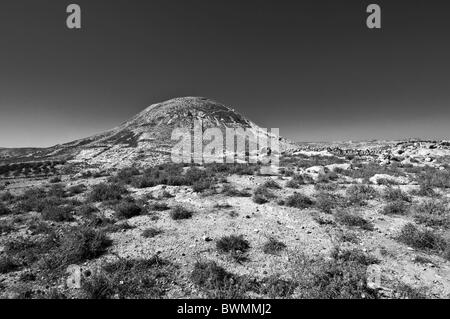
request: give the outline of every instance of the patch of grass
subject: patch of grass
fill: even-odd
[[[68,195],[69,196],[73,196],[81,194],[85,192],[87,188],[86,185],[82,184],[80,184],[72,186],[67,189]]]
[[[270,237],[266,243],[264,243],[263,247],[263,251],[265,254],[269,254],[276,255],[286,248],[286,246],[283,242],[279,241],[272,237]]]
[[[3,216],[11,214],[12,212],[6,205],[1,202],[0,203],[0,216]]]
[[[313,217],[314,221],[318,223],[320,225],[335,225],[335,223],[334,221],[327,218],[325,218],[317,214],[314,214]]]
[[[88,218],[95,214],[95,213],[99,212],[98,208],[91,204],[85,203],[77,208],[77,211],[76,211],[78,215]]]
[[[136,176],[140,175],[140,171],[135,167],[127,167],[118,171],[116,175],[111,178],[110,177],[110,182],[114,183],[131,184],[135,176]]]
[[[317,180],[319,184],[320,183],[329,183],[338,179],[338,175],[336,172],[332,171],[322,174],[319,175]]]
[[[388,215],[405,215],[409,212],[409,208],[410,206],[404,201],[398,200],[394,200],[396,201],[389,202],[383,207],[382,212],[383,214]]]
[[[154,203],[150,203],[148,206],[148,210],[151,211],[165,211],[170,209],[170,208],[167,204],[167,203],[160,202],[156,202]]]
[[[162,230],[152,227],[153,228],[149,228],[145,229],[142,233],[142,236],[146,238],[152,238],[162,233]]]
[[[193,212],[181,206],[175,206],[170,213],[171,218],[174,220],[179,220],[188,219],[192,218],[193,214]]]
[[[342,205],[344,201],[344,199],[340,196],[335,194],[324,192],[320,192],[320,193],[316,195],[315,206],[321,211],[325,213],[329,214],[333,211],[332,210]]]
[[[396,201],[402,201],[409,202],[412,200],[411,199],[408,194],[407,194],[404,192],[399,188],[387,187],[383,195],[383,198],[387,201],[393,202]]]
[[[52,233],[53,229],[45,222],[37,220],[34,220],[29,224],[28,229],[31,233],[31,234],[36,235],[41,234],[45,234],[47,235]]]
[[[280,189],[282,188],[278,183],[271,179],[271,180],[266,181],[263,185],[263,187],[265,187],[269,189]]]
[[[127,222],[120,222],[122,223],[109,224],[102,228],[103,231],[107,233],[113,233],[121,231],[124,231],[136,228]]]
[[[358,244],[360,243],[360,240],[357,234],[352,232],[343,232],[338,236],[338,240],[341,242],[345,242],[349,243]]]
[[[341,249],[337,247],[333,247],[335,248],[331,251],[331,257],[336,260],[339,260],[349,262],[355,262],[362,265],[368,266],[370,265],[379,263],[379,260],[375,257],[365,253],[362,251],[358,249]]]
[[[165,296],[174,278],[176,267],[167,261],[155,256],[148,260],[140,259],[128,260],[122,259],[119,261],[105,265],[100,273],[93,276],[93,277],[82,284],[82,290],[87,299],[111,299],[115,298],[126,299],[150,299],[161,298]]]
[[[44,208],[42,212],[41,213],[42,218],[45,220],[59,222],[70,222],[74,220],[71,207],[51,206],[47,206],[49,207]]]
[[[228,184],[227,184],[223,186],[222,193],[227,196],[234,197],[251,197],[252,195],[247,191],[243,190],[239,190],[232,186]]]
[[[294,194],[288,197],[284,200],[284,205],[290,207],[292,207],[300,209],[304,209],[312,207],[315,203],[312,199],[305,195],[298,193],[294,193]]]
[[[367,185],[352,185],[346,190],[346,194],[348,202],[351,205],[364,206],[367,204],[367,200],[375,199],[378,195],[377,191],[372,187]]]
[[[376,292],[367,286],[367,260],[358,258],[354,258],[351,256],[340,257],[329,260],[322,257],[308,257],[305,255],[298,255],[293,265],[293,276],[294,280],[298,285],[299,298],[306,299],[373,299],[377,298]]]
[[[196,262],[190,277],[192,282],[204,290],[207,294],[208,298],[227,299],[239,299],[245,296],[246,287],[241,282],[238,277],[228,272],[222,267],[211,261],[206,262]]]
[[[49,183],[59,183],[61,182],[61,178],[60,176],[57,176],[53,177],[49,179]]]
[[[399,241],[407,245],[416,249],[427,251],[432,251],[440,253],[444,253],[447,248],[448,250],[448,244],[443,237],[436,233],[427,229],[421,230],[414,225],[410,223],[404,226],[401,231],[397,239]]]
[[[339,188],[339,184],[333,183],[316,183],[315,185],[314,183],[314,188],[316,191],[323,192],[330,192],[335,191]]]
[[[344,225],[352,227],[360,227],[361,229],[368,230],[373,230],[373,224],[362,217],[358,215],[344,210],[340,210],[334,214],[336,221],[341,224]]]
[[[269,298],[286,298],[292,295],[298,285],[297,283],[291,280],[282,279],[275,275],[274,275],[264,278],[260,284],[259,282],[258,292],[265,295]]]
[[[20,266],[14,259],[7,255],[5,256],[0,256],[0,274],[5,274],[11,272],[13,272],[19,270]]]
[[[3,234],[8,234],[14,231],[15,229],[12,222],[8,221],[6,221],[0,220],[0,235]]]
[[[17,198],[11,192],[7,191],[0,194],[0,204],[1,202],[6,203],[12,203]]]
[[[49,255],[45,256],[42,265],[49,269],[64,268],[71,264],[77,264],[99,257],[104,254],[109,246],[111,246],[112,242],[105,233],[105,232],[92,229],[90,227],[82,226],[78,226],[70,229],[60,238],[59,245],[51,251]]]
[[[420,183],[418,184],[424,185],[425,188],[450,188],[450,172],[446,170],[442,171],[435,168],[425,167],[420,169],[421,170],[416,179]]]
[[[128,194],[128,190],[124,186],[120,184],[110,184],[102,183],[94,186],[89,196],[89,199],[94,202],[103,202],[107,201],[122,200],[123,196]]]
[[[126,201],[121,201],[115,208],[117,218],[122,219],[127,219],[141,215],[143,212],[143,208],[139,205],[132,201],[124,200]]]
[[[413,206],[414,218],[417,223],[423,224],[429,227],[441,227],[445,229],[450,229],[450,210],[449,205],[447,201],[431,200],[427,200],[419,204]]]
[[[247,252],[250,248],[250,245],[248,241],[244,239],[243,235],[231,235],[229,236],[225,236],[220,238],[216,243],[216,247],[219,252],[224,253],[233,253],[231,254],[239,253],[243,253]]]
[[[398,283],[394,288],[398,298],[401,299],[427,299],[427,296],[423,289],[417,289],[403,283]]]
[[[275,196],[268,188],[263,185],[260,185],[254,190],[253,195],[253,201],[258,204],[263,204],[268,202],[272,199],[276,197]]]

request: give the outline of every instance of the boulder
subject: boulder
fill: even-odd
[[[369,179],[372,184],[381,184],[377,182],[379,181],[377,180],[386,180],[390,181],[395,184],[407,184],[409,183],[409,179],[405,177],[400,176],[400,177],[393,176],[386,174],[376,174]]]

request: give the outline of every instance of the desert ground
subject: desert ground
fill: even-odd
[[[0,297],[8,298],[448,298],[450,294],[450,155],[448,145],[443,142],[379,142],[376,148],[339,149],[335,146],[303,145],[282,155],[279,167],[269,170],[256,164],[160,165],[114,169],[81,168],[77,162],[53,161],[4,164],[0,171]]]

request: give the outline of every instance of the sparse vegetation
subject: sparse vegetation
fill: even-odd
[[[367,185],[351,185],[346,191],[347,199],[349,204],[352,205],[362,206],[366,205],[368,200],[374,199],[376,198],[378,194],[376,190],[372,187]]]
[[[299,255],[293,265],[293,273],[294,281],[299,285],[299,298],[330,299],[376,299],[378,294],[367,286],[367,266],[370,259],[362,258],[358,252],[356,259],[354,251],[345,255],[341,255],[334,253],[333,259],[329,260],[322,257],[308,257],[305,255]]]
[[[169,262],[156,256],[146,260],[142,259],[126,260],[122,259],[116,262],[105,265],[100,273],[95,275],[84,283],[82,287],[82,291],[86,298],[93,299],[110,299],[114,298],[127,299],[133,299],[137,298],[142,299],[152,299],[164,297],[171,282],[173,281],[176,268]]]
[[[383,195],[383,198],[387,201],[393,202],[396,201],[402,201],[409,202],[412,200],[411,199],[408,194],[404,193],[400,188],[397,188],[387,187]]]
[[[177,207],[173,208],[170,214],[171,218],[174,220],[178,220],[189,219],[193,216],[193,212],[181,206],[175,206]]]
[[[316,195],[315,206],[320,210],[325,213],[329,214],[333,211],[332,210],[338,207],[343,204],[344,200],[341,196],[335,194],[323,192],[320,192],[320,193]]]
[[[103,202],[107,201],[122,200],[123,196],[128,194],[127,189],[123,186],[119,184],[108,184],[102,183],[94,186],[91,192],[89,197],[91,201],[96,202]]]
[[[305,195],[298,193],[294,193],[294,194],[290,196],[285,199],[284,204],[285,206],[292,207],[300,209],[304,209],[312,207],[315,203],[312,199]]]
[[[258,204],[263,204],[268,202],[272,199],[276,197],[275,196],[271,191],[269,191],[267,187],[263,185],[260,185],[262,186],[258,186],[254,191],[253,196],[253,201]]]
[[[287,247],[286,246],[283,242],[279,241],[272,237],[271,236],[263,246],[263,252],[266,254],[270,254],[274,255],[278,254],[283,250]]]
[[[134,202],[133,200],[126,200],[121,202],[115,207],[117,217],[120,219],[128,219],[137,216],[141,215],[144,211],[142,207]]]
[[[396,201],[389,202],[383,207],[382,212],[383,214],[388,215],[406,215],[409,211],[409,205],[404,201],[398,200],[394,200]]]
[[[449,203],[446,201],[428,200],[413,206],[414,218],[417,223],[423,224],[429,227],[441,227],[444,229],[450,229],[450,212]]]
[[[146,238],[152,238],[162,233],[162,230],[161,230],[157,228],[151,227],[153,228],[149,228],[145,229],[142,233],[142,236]]]
[[[414,225],[410,223],[403,227],[397,239],[401,242],[407,245],[420,250],[425,250],[437,252],[443,254],[448,248],[448,244],[443,237],[436,233],[426,229],[425,230],[421,230]]]
[[[341,210],[337,212],[334,214],[336,221],[341,224],[352,227],[360,227],[361,229],[368,230],[373,230],[373,224],[362,217],[354,213],[351,213],[345,210]]]
[[[228,236],[225,236],[219,239],[216,243],[216,247],[219,252],[224,253],[229,253],[233,256],[239,256],[246,253],[249,249],[250,245],[248,241],[244,239],[243,235],[232,235]]]

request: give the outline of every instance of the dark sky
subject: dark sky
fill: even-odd
[[[307,1],[223,0],[85,0],[2,0],[0,10],[0,147],[49,146],[87,136],[116,126],[151,104],[179,96],[205,96],[230,105],[262,127],[279,127],[281,135],[300,141],[350,140],[417,137],[428,138],[450,138],[450,1],[311,0]],[[366,6],[377,2],[382,8],[382,30],[369,30],[366,26]],[[74,2],[82,7],[82,30],[66,29],[66,6]]]

